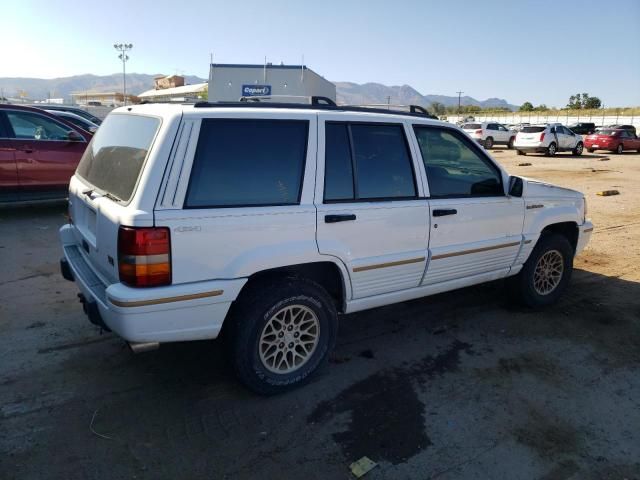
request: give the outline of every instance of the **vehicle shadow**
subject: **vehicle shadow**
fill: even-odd
[[[541,312],[515,307],[505,296],[504,282],[500,281],[340,317],[338,343],[327,367],[307,385],[275,397],[259,397],[238,384],[225,357],[223,341],[206,341],[164,345],[157,351],[134,356],[113,336],[109,341],[68,351],[63,370],[82,373],[82,385],[66,385],[66,389],[77,388],[65,407],[50,409],[45,417],[38,418],[40,429],[49,432],[46,443],[41,442],[26,451],[31,462],[50,457],[63,460],[72,452],[82,452],[86,442],[96,445],[87,467],[97,479],[123,477],[145,465],[162,471],[162,478],[205,475],[250,478],[255,465],[260,465],[262,478],[272,478],[286,468],[290,475],[308,478],[332,478],[365,453],[400,468],[414,456],[425,455],[431,459],[422,469],[432,473],[449,465],[448,455],[460,451],[452,438],[451,448],[426,433],[440,429],[438,419],[464,417],[461,409],[471,406],[473,411],[502,402],[511,409],[490,415],[491,422],[466,423],[465,438],[504,438],[506,425],[530,419],[529,403],[510,403],[514,380],[534,382],[532,387],[557,398],[556,381],[540,375],[558,375],[554,359],[566,357],[567,345],[591,355],[598,368],[637,368],[640,363],[640,283],[576,269],[571,286],[559,303]],[[64,461],[55,461],[48,468],[53,477],[65,471]],[[430,385],[437,385],[435,403],[426,406],[424,398],[433,390]],[[527,356],[532,347],[545,357],[537,363]],[[524,360],[504,360],[510,352],[524,352]],[[94,465],[110,465],[108,472],[97,472]],[[572,385],[564,384],[562,395],[566,395]],[[82,471],[82,461],[73,465]]]

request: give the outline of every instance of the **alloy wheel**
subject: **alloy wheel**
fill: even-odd
[[[307,363],[312,356],[318,344],[320,336],[320,323],[316,314],[309,308],[303,305],[296,304],[282,308],[272,316],[266,324],[261,334],[258,347],[260,359],[264,367],[271,372],[279,374],[286,374],[294,372]]]
[[[564,263],[562,254],[557,250],[551,250],[546,252],[541,256],[536,265],[533,276],[534,289],[540,296],[548,295],[556,289],[560,283],[564,272]]]

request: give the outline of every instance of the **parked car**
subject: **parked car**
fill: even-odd
[[[509,148],[513,148],[513,144],[517,132],[515,130],[511,130],[496,122],[488,122],[478,123],[475,122],[471,123],[466,123],[462,125],[462,129],[478,142],[486,148],[489,149],[496,145],[505,145]]]
[[[0,202],[17,202],[66,198],[70,179],[92,135],[88,132],[80,129],[62,119],[40,109],[23,106],[3,104],[0,108]]]
[[[80,128],[93,134],[97,131],[98,125],[90,121],[85,118],[70,112],[63,111],[59,111],[46,109],[46,111],[71,123]]]
[[[593,133],[596,128],[595,123],[587,122],[580,122],[570,125],[568,128],[572,131],[577,134],[583,135],[587,135]]]
[[[458,127],[418,114],[320,105],[203,103],[194,105],[166,104],[131,105],[109,113],[84,154],[69,187],[70,222],[59,230],[64,254],[61,264],[62,277],[76,281],[88,320],[126,339],[135,351],[157,348],[160,343],[217,338],[223,329],[233,367],[241,382],[258,393],[274,394],[303,383],[325,362],[336,340],[339,313],[355,312],[507,277],[510,292],[526,305],[539,308],[555,302],[569,284],[574,256],[588,243],[594,225],[586,217],[586,202],[583,193],[509,175],[491,156]]]
[[[599,129],[594,134],[590,135],[585,138],[585,148],[591,153],[597,150],[606,150],[620,154],[625,150],[640,151],[640,140],[632,131],[621,129]]]
[[[637,132],[635,126],[622,124],[623,125],[618,124],[614,124],[603,128],[617,129],[626,130],[631,132],[635,135],[637,135]]]
[[[82,108],[65,105],[53,104],[38,104],[30,106],[34,107],[41,108],[48,110],[61,111],[73,113],[82,117],[97,125],[101,124],[102,120],[94,115],[83,109]]]
[[[517,150],[518,155],[526,155],[526,153],[543,153],[549,156],[553,156],[558,152],[569,151],[576,155],[581,155],[584,147],[584,143],[581,136],[573,132],[559,123],[550,123],[543,125],[536,125],[525,127],[517,133],[514,145]]]
[[[528,126],[531,124],[529,123],[519,123],[515,124],[511,124],[507,126],[508,129],[517,132],[521,130],[524,126]]]

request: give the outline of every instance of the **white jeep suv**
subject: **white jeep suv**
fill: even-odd
[[[489,149],[496,145],[505,145],[510,149],[512,148],[516,137],[516,131],[496,122],[484,122],[482,123],[473,122],[463,124],[461,128],[475,140],[486,148]]]
[[[517,150],[518,155],[526,155],[526,153],[543,153],[548,156],[553,156],[558,152],[569,151],[578,156],[583,153],[584,145],[582,137],[559,123],[551,123],[543,125],[524,126],[517,134],[514,145]]]
[[[118,108],[108,115],[89,145],[70,183],[69,203],[70,222],[59,230],[64,254],[61,264],[62,276],[77,283],[90,321],[126,339],[136,351],[154,348],[161,343],[217,338],[224,330],[235,372],[243,383],[258,393],[272,394],[304,382],[326,359],[336,339],[339,314],[364,310],[507,277],[510,290],[527,306],[540,307],[553,303],[568,286],[574,256],[586,246],[594,226],[585,218],[586,206],[582,193],[510,175],[459,128],[418,114],[316,104],[307,105],[277,104],[150,104]]]

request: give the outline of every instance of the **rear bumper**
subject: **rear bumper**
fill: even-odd
[[[612,144],[608,145],[600,143],[595,142],[591,142],[589,143],[585,142],[584,144],[584,148],[587,149],[600,150],[611,151],[615,151],[618,145],[617,144],[613,145]],[[594,145],[598,145],[595,148]]]
[[[578,227],[579,229],[578,241],[577,242],[575,254],[579,254],[585,248],[589,241],[594,230],[594,226],[591,221],[587,220],[582,224]]]
[[[246,282],[246,279],[218,280],[150,288],[133,288],[119,283],[106,285],[87,262],[82,251],[75,243],[71,226],[65,224],[60,231],[63,247],[64,257],[61,261],[61,272],[63,277],[75,281],[84,299],[83,306],[93,324],[103,325],[129,342],[169,342],[208,339],[217,337],[231,305]]]
[[[539,145],[520,145],[516,143],[513,147],[517,150],[529,153],[544,153],[547,151],[547,147]]]

